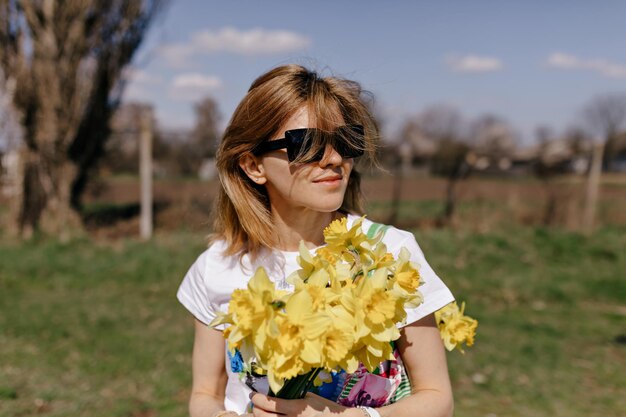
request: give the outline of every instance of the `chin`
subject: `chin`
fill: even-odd
[[[315,210],[316,211],[327,213],[334,212],[338,210],[341,206],[343,202],[343,200],[339,202],[332,202],[328,201],[320,202],[318,200],[317,204],[311,205],[311,208]]]
[[[306,207],[310,209],[318,212],[327,213],[335,212],[343,205],[345,193],[342,191],[338,192],[326,193],[311,193],[308,197],[307,195],[306,201],[302,201]]]

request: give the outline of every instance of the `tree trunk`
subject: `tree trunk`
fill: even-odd
[[[446,195],[443,212],[436,221],[436,225],[439,227],[446,227],[452,224],[456,211],[458,200],[456,187],[459,182],[460,181],[468,176],[470,172],[470,166],[465,161],[465,155],[464,153],[455,164],[455,166],[448,176],[448,180],[446,186]]]
[[[437,227],[445,227],[450,226],[452,222],[455,214],[457,202],[456,185],[460,178],[456,176],[449,176],[446,186],[446,196],[444,204],[444,209],[442,214],[437,218],[435,223]]]
[[[28,149],[24,154],[21,176],[22,174],[22,179],[20,182],[22,189],[20,193],[21,202],[16,214],[19,232],[24,238],[30,238],[38,227],[38,222],[45,203],[45,196],[40,179],[40,168],[38,156]]]
[[[557,212],[558,198],[557,193],[552,184],[550,178],[544,178],[544,186],[546,191],[547,197],[546,205],[544,209],[542,224],[547,227],[555,225],[557,220]]]
[[[64,241],[81,232],[82,226],[79,215],[70,207],[70,189],[71,183],[76,174],[76,168],[72,163],[62,160],[58,163],[43,158],[35,151],[30,149],[26,152],[23,173],[21,206],[18,215],[18,220],[21,235],[26,238],[31,237],[35,232],[40,231],[47,235],[55,236]]]
[[[615,133],[610,133],[607,137],[605,143],[603,147],[602,160],[602,165],[603,171],[607,172],[612,171],[613,162],[616,156],[618,135]]]

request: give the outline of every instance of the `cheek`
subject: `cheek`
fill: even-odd
[[[353,159],[349,159],[349,160],[344,161],[342,168],[344,176],[347,177],[349,177],[353,169],[354,165],[354,161]]]
[[[296,184],[296,180],[293,176],[286,174],[288,175],[278,175],[268,179],[269,184],[275,189],[279,190],[283,194],[287,194],[293,189]]]
[[[287,195],[291,194],[295,189],[299,188],[298,185],[301,179],[305,179],[307,175],[306,167],[303,166],[299,167],[294,167],[290,166],[286,163],[279,163],[266,165],[266,170],[265,174],[267,181],[266,186],[279,192],[280,194]]]

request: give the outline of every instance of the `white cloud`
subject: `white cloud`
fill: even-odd
[[[503,64],[501,60],[497,58],[473,55],[467,55],[463,56],[448,56],[446,59],[447,66],[452,70],[456,72],[472,72],[476,73],[481,72],[489,72],[501,70],[503,68]]]
[[[294,32],[283,30],[269,30],[258,28],[244,31],[231,27],[226,27],[216,31],[207,30],[195,33],[192,37],[192,43],[197,50],[205,53],[228,52],[244,55],[268,55],[277,54],[295,51],[308,47],[311,43],[310,39],[304,36]]]
[[[198,73],[185,73],[177,76],[173,79],[169,91],[170,97],[180,100],[191,101],[198,100],[208,93],[214,91],[222,86],[222,81],[217,77],[209,75],[205,75]]]
[[[125,89],[123,95],[125,101],[130,102],[145,102],[149,101],[153,98],[149,91],[135,83],[130,83]]]
[[[173,79],[172,86],[178,88],[188,88],[209,89],[213,89],[221,86],[221,80],[214,76],[207,76],[197,73],[185,73],[187,74],[181,74]]]
[[[131,67],[127,67],[123,72],[123,77],[127,82],[124,93],[124,100],[129,101],[145,102],[154,100],[154,92],[159,89],[157,88],[164,84],[162,77],[152,74],[140,69]]]
[[[189,57],[194,54],[194,50],[193,45],[180,43],[164,45],[159,48],[159,53],[171,67],[176,68],[185,68],[189,66],[188,63]]]
[[[611,78],[626,78],[626,65],[619,64],[611,62],[605,59],[598,58],[588,59],[584,59],[564,53],[559,52],[555,52],[548,57],[546,64],[550,67],[564,69],[584,70],[598,73],[603,76]]]
[[[311,43],[310,38],[295,32],[284,30],[271,30],[260,28],[256,28],[248,30],[242,30],[232,27],[225,27],[218,30],[205,30],[192,34],[190,41],[185,43],[177,43],[165,45],[160,48],[160,54],[171,66],[181,68],[189,66],[189,60],[192,56],[200,54],[211,54],[224,52],[247,56],[254,55],[271,55],[297,51],[308,47]]]
[[[162,77],[155,75],[150,74],[143,70],[136,68],[131,67],[127,67],[124,71],[123,77],[130,82],[138,84],[150,84],[152,85],[161,84],[163,81]]]

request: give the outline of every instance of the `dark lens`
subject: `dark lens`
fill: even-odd
[[[334,147],[341,156],[345,158],[355,158],[363,155],[365,147],[364,134],[364,130],[362,126],[358,125],[351,126],[344,126],[336,131]]]
[[[293,162],[303,151],[303,147],[305,143],[310,142],[309,137],[309,129],[293,129],[285,132],[285,137],[288,141],[288,145],[287,150],[289,162]]]
[[[313,128],[305,128],[290,130],[285,132],[285,137],[288,141],[289,145],[287,149],[289,162],[295,162],[297,159],[299,163],[307,163],[323,159],[322,158],[324,153],[324,146],[318,146],[318,142],[323,143],[323,141],[318,130]],[[314,146],[316,150],[313,155],[307,155]]]

